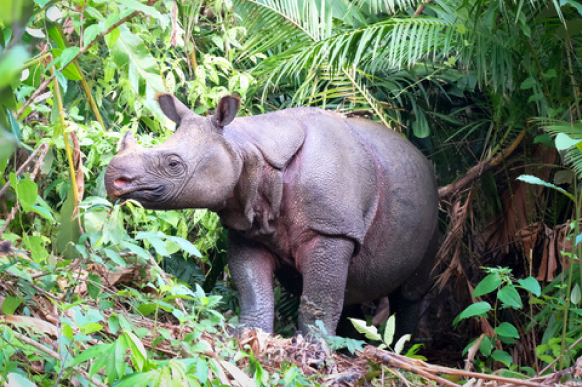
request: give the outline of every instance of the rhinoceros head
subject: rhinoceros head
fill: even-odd
[[[121,142],[119,153],[111,161],[105,174],[105,183],[108,194],[112,199],[135,199],[147,208],[156,209],[206,208],[217,210],[222,208],[235,187],[242,168],[242,162],[237,152],[223,134],[223,129],[235,118],[239,105],[239,99],[233,96],[226,96],[221,99],[213,116],[205,117],[197,115],[172,95],[159,93],[156,98],[164,114],[178,125],[178,130],[164,143],[148,149],[140,146],[129,131]]]

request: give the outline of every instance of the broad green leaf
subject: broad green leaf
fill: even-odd
[[[125,372],[127,368],[127,364],[125,361],[126,354],[131,348],[129,344],[125,335],[122,335],[114,342],[113,347],[108,357],[108,361],[106,365],[106,370],[107,376],[109,380],[116,380],[124,376]]]
[[[87,286],[87,291],[91,298],[97,300],[102,288],[102,281],[100,276],[96,274],[91,273],[88,277]]]
[[[519,285],[533,294],[537,297],[539,297],[541,293],[541,288],[539,283],[535,278],[530,276],[524,279],[519,279],[518,281]]]
[[[53,40],[61,51],[58,51],[58,55],[65,49],[67,48],[67,45],[60,30],[58,25],[55,23],[49,23],[47,29],[47,31],[49,35]]]
[[[153,303],[141,303],[137,308],[140,314],[144,316],[148,316],[155,312],[158,307],[157,304]]]
[[[561,0],[559,5],[568,4],[575,8],[582,17],[582,4],[580,4],[580,2],[576,0]]]
[[[124,267],[126,266],[126,263],[122,257],[116,252],[110,249],[104,249],[104,251],[107,257],[111,259],[115,264],[119,266]]]
[[[520,86],[521,89],[524,90],[530,89],[534,87],[537,83],[536,79],[530,76],[525,80],[524,80]]]
[[[23,241],[26,248],[30,253],[33,260],[38,263],[44,263],[49,254],[45,247],[45,242],[41,236],[34,235],[30,236],[25,234],[23,237]]]
[[[36,387],[37,385],[21,374],[20,373],[12,372],[13,373],[8,373],[7,377],[7,381],[5,385],[3,386],[10,387],[14,386],[23,387]]]
[[[411,339],[411,334],[406,334],[399,338],[394,347],[394,352],[397,354],[401,354],[404,348],[405,343]]]
[[[460,321],[467,318],[475,316],[484,314],[491,310],[491,305],[487,302],[480,302],[473,304],[468,307],[459,314],[454,320],[452,325],[456,325]]]
[[[116,387],[145,387],[149,385],[161,385],[155,383],[156,378],[157,378],[160,371],[159,369],[155,369],[148,372],[142,373],[143,372],[138,372],[131,374],[124,378],[120,381],[115,384]],[[174,386],[171,383],[167,386]]]
[[[108,357],[109,353],[107,353],[103,355],[96,358],[94,362],[92,362],[89,372],[89,376],[92,378],[95,374],[103,369],[108,363],[109,359]],[[111,350],[108,351],[111,352]]]
[[[515,309],[520,309],[523,305],[519,294],[516,289],[513,285],[507,285],[501,289],[497,294],[499,300],[503,303],[505,307],[511,307]]]
[[[168,236],[168,239],[175,243],[183,250],[187,253],[191,255],[193,255],[199,258],[202,258],[202,256],[198,249],[190,242],[187,240],[183,238],[176,236]]]
[[[125,335],[127,335],[128,340],[133,348],[132,352],[134,363],[137,367],[138,370],[142,371],[144,365],[148,359],[147,352],[142,342],[136,335],[131,332],[125,332]]]
[[[73,340],[74,334],[73,330],[70,325],[66,324],[65,323],[62,327],[62,331],[63,335],[64,336],[71,340]]]
[[[143,103],[165,123],[165,117],[154,100],[155,93],[165,91],[164,83],[156,62],[141,39],[132,33],[124,23],[118,28],[119,32],[119,38],[113,43],[111,38],[107,40],[110,51],[114,61],[120,70],[129,71],[128,78],[135,94],[143,98]]]
[[[85,213],[82,218],[84,227],[86,233],[91,234],[95,234],[99,233],[103,229],[104,225],[107,220],[108,211],[104,209],[98,209],[93,211]]]
[[[510,366],[513,360],[511,356],[505,351],[499,350],[495,350],[491,355],[492,358],[504,364],[508,367]]]
[[[105,357],[111,348],[112,344],[96,344],[83,351],[80,355],[75,358],[73,362],[70,366],[72,366],[83,363],[91,359]]]
[[[74,245],[78,243],[81,235],[79,228],[78,219],[73,219],[73,212],[75,206],[73,192],[73,186],[71,185],[68,190],[67,197],[61,209],[60,222],[56,234],[56,242],[55,246],[58,253],[62,255],[66,259],[72,260],[80,257],[80,254]]]
[[[571,137],[564,133],[558,133],[558,134],[555,139],[555,144],[556,148],[560,151],[567,150],[574,146],[575,146],[581,142],[582,142],[582,139],[572,139]]]
[[[60,56],[60,63],[61,69],[67,67],[67,66],[77,55],[80,51],[79,47],[73,46],[74,47],[69,47],[63,50]]]
[[[22,298],[9,295],[4,299],[2,303],[1,308],[3,314],[8,315],[13,315],[16,310],[23,302],[24,301]]]
[[[573,288],[570,297],[572,304],[577,305],[579,305],[581,300],[582,300],[582,296],[580,287],[578,283],[576,283]]]
[[[480,346],[480,351],[483,355],[487,357],[490,356],[492,348],[492,346],[491,339],[487,336],[485,336]]]
[[[396,318],[394,314],[389,317],[389,318],[386,324],[383,337],[383,342],[386,346],[390,346],[392,343],[394,339],[395,330],[396,326]]]
[[[103,228],[103,243],[110,242],[115,245],[119,245],[123,239],[124,234],[125,236],[125,231],[123,227],[123,223],[122,214],[119,206],[115,206],[111,212],[109,218],[106,222]]]
[[[103,326],[101,324],[95,323],[92,322],[82,326],[83,327],[80,327],[82,332],[87,335],[91,334],[92,333],[101,331],[103,328]]]
[[[0,75],[0,89],[10,85],[13,80],[17,79],[20,75],[25,62],[29,59],[30,56],[28,52],[23,46],[18,45],[0,53]]]
[[[149,6],[140,2],[136,0],[118,0],[119,4],[130,9],[134,11],[139,11],[147,15],[157,19],[160,19],[162,16],[157,9],[152,6]]]
[[[168,256],[169,254],[166,248],[166,246],[162,239],[154,237],[152,237],[148,239],[148,241],[154,248],[157,254],[161,255],[162,256]]]
[[[429,136],[430,134],[430,128],[424,114],[420,114],[417,118],[413,123],[412,125],[414,136],[415,136],[419,138],[425,138]]]
[[[25,212],[33,211],[31,207],[33,205],[36,203],[36,199],[38,195],[38,188],[36,184],[31,179],[26,178],[19,181],[16,187],[17,196]]]
[[[378,334],[377,329],[375,326],[367,326],[367,325],[365,321],[353,318],[349,318],[349,319],[358,332],[364,334],[366,338],[371,339],[369,340],[381,341],[382,337]]]
[[[474,298],[487,294],[497,289],[501,285],[502,279],[498,273],[491,273],[484,278],[476,287],[473,293]]]
[[[92,16],[92,18],[99,21],[103,21],[104,20],[104,16],[102,15],[100,11],[95,8],[88,5],[85,8],[85,14],[87,18],[87,20],[90,20]],[[101,29],[104,30],[106,29]]]
[[[83,43],[84,47],[88,46],[101,32],[103,30],[103,26],[100,22],[99,24],[94,24],[86,28],[84,32],[83,39]]]
[[[52,222],[56,222],[56,221],[51,212],[46,208],[36,205],[32,205],[31,207],[30,205],[30,210],[35,212],[43,217],[43,218]]]
[[[497,335],[507,337],[519,339],[519,335],[518,331],[513,324],[512,324],[508,322],[502,322],[499,326],[494,329],[494,330]]]
[[[121,248],[130,250],[131,252],[144,259],[147,260],[149,259],[149,255],[148,251],[139,246],[136,245],[125,241],[121,243]]]
[[[520,175],[517,179],[525,182],[531,184],[535,184],[544,186],[555,189],[556,190],[562,193],[575,202],[575,200],[574,196],[563,189],[559,187],[545,181],[537,177],[530,175]]]
[[[119,332],[120,326],[119,318],[116,314],[112,314],[108,321],[108,327],[111,333],[113,334],[117,334],[118,330]]]

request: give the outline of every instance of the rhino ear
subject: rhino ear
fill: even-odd
[[[128,131],[123,138],[120,144],[119,151],[119,152],[133,148],[139,146],[131,131]]]
[[[167,93],[157,93],[155,98],[164,114],[173,121],[177,124],[180,124],[184,116],[190,113],[192,113],[190,109],[176,98],[174,95]]]
[[[232,95],[228,95],[221,98],[216,109],[215,113],[212,117],[212,121],[215,126],[221,129],[231,123],[235,117],[238,111],[240,103],[239,97]]]

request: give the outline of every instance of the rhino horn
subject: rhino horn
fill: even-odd
[[[120,145],[119,152],[131,149],[139,146],[131,131],[128,131],[123,138]]]

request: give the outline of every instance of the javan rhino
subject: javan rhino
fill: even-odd
[[[257,327],[272,333],[274,314],[273,277],[277,276],[284,286],[301,287],[299,329],[305,333],[317,320],[321,320],[329,334],[334,334],[343,306],[371,301],[390,294],[390,309],[397,312],[397,334],[409,332],[416,326],[419,302],[431,286],[430,275],[433,265],[437,228],[438,196],[433,169],[427,159],[405,138],[381,125],[364,119],[348,118],[336,113],[314,108],[295,108],[256,116],[235,118],[239,107],[238,97],[226,96],[221,99],[213,116],[199,117],[173,95],[159,93],[156,98],[164,114],[178,125],[177,131],[164,143],[149,149],[139,146],[129,131],[122,140],[119,151],[107,168],[105,179],[108,194],[113,199],[135,199],[148,209],[207,208],[217,213],[228,232],[228,264],[240,297],[241,310],[240,323],[248,327]]]

